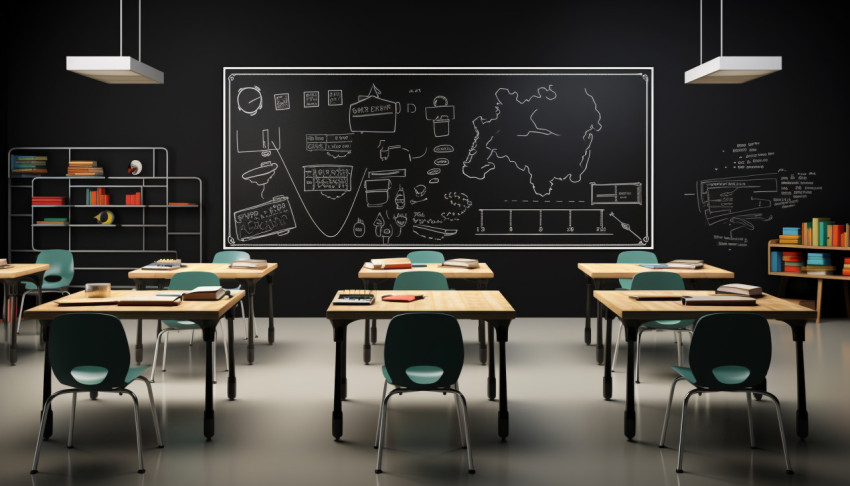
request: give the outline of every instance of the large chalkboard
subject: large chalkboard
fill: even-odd
[[[653,68],[441,69],[338,69],[224,68],[224,247],[229,248],[411,248],[437,246],[444,248],[652,248]]]

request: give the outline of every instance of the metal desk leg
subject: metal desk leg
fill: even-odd
[[[270,345],[274,343],[275,338],[274,319],[273,300],[274,302],[273,285],[273,274],[266,275],[266,280],[268,288],[269,317],[268,342]]]
[[[213,405],[213,366],[212,359],[213,347],[215,344],[215,330],[216,322],[206,322],[203,326],[202,332],[205,345],[205,360],[206,364],[205,383],[205,398],[204,421],[203,425],[204,435],[209,442],[215,433],[215,425]]]
[[[585,311],[586,309],[585,322],[585,326],[584,337],[586,345],[591,345],[591,330],[590,323],[591,317],[592,299],[593,301],[592,295],[594,288],[593,279],[587,276]]]
[[[490,325],[496,328],[499,346],[500,364],[499,369],[500,379],[500,390],[498,420],[498,434],[504,442],[509,434],[509,414],[507,404],[508,398],[507,394],[506,355],[506,343],[508,339],[508,327],[511,321],[495,321]]]
[[[44,358],[43,381],[43,391],[42,408],[39,413],[39,417],[43,415],[44,406],[52,393],[52,375],[50,366],[48,349],[45,348]],[[53,428],[53,412],[51,407],[48,413],[43,438],[48,439],[52,436]],[[50,321],[42,320],[41,323],[42,337],[46,347],[47,346],[49,335],[49,327]]]
[[[341,403],[345,395],[344,385],[345,375],[345,358],[346,334],[347,326],[350,321],[342,321],[332,320],[333,332],[335,347],[334,384],[334,402],[332,416],[332,435],[337,442],[342,435],[343,429],[343,416]]]
[[[612,329],[613,313],[606,309],[605,352],[605,356],[603,382],[603,398],[606,400],[610,400],[612,396],[612,358],[611,353]]]
[[[248,303],[248,339],[247,354],[248,364],[253,364],[255,355],[254,336],[255,332],[254,329],[254,298],[256,283],[255,281],[245,280]]]
[[[805,329],[806,321],[802,320],[786,321],[792,328],[792,334],[796,349],[797,395],[797,401],[796,422],[797,434],[800,439],[805,439],[808,435],[808,415],[806,403],[806,394],[804,365],[803,344],[805,340]]]
[[[366,319],[364,323],[364,335],[363,354],[363,358],[364,364],[369,364],[371,359],[371,342],[375,342],[372,340],[370,340],[370,321],[372,324],[373,335],[376,335],[375,328],[376,320],[372,319]]]
[[[142,319],[138,319],[137,322],[136,338],[135,351],[135,360],[137,365],[140,365],[143,359],[142,328]],[[145,281],[140,279],[134,279],[134,285],[136,290],[145,290]],[[152,366],[156,366],[155,362]]]
[[[478,320],[478,327],[479,353],[479,359],[482,365],[485,365],[487,361],[487,346],[485,332],[486,321],[482,320]],[[478,279],[475,281],[477,290],[486,290],[487,286],[488,280],[484,279]]]
[[[634,388],[635,366],[635,346],[637,337],[637,333],[640,322],[632,320],[624,320],[625,331],[628,351],[627,354],[626,393],[626,409],[624,415],[624,433],[629,441],[635,436],[636,430],[636,417]]]
[[[235,311],[235,306],[228,311],[226,316],[227,322],[227,326],[228,340],[227,344],[228,350],[228,367],[229,371],[227,392],[229,400],[234,400],[236,397],[236,385],[235,364],[234,341],[233,323]]]
[[[601,365],[603,362],[604,347],[603,343],[602,322],[602,317],[604,313],[603,307],[601,303],[597,302],[597,337],[596,356],[597,364]]]
[[[492,401],[495,400],[496,390],[494,350],[494,327],[492,323],[488,323],[489,350],[488,351],[489,356],[488,369],[488,384],[487,388],[488,394],[488,399]]]

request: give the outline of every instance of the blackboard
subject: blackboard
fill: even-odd
[[[224,247],[229,248],[411,248],[437,246],[444,248],[652,248],[653,68],[442,69],[370,69],[224,68]]]

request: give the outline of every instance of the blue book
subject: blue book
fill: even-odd
[[[771,251],[771,272],[780,272],[784,269],[782,267],[781,252],[777,251]]]
[[[783,235],[795,235],[799,236],[800,234],[801,228],[799,227],[783,227],[782,232]]]

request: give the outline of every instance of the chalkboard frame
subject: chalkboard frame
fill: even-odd
[[[377,248],[385,249],[408,250],[435,247],[442,249],[472,249],[589,250],[609,249],[618,250],[654,248],[654,67],[604,67],[582,68],[557,67],[535,68],[475,68],[453,67],[402,68],[382,67],[324,68],[312,67],[223,67],[223,74],[223,215],[223,247],[227,249],[258,249],[265,250],[292,249],[373,250]],[[492,244],[422,243],[401,242],[397,243],[375,242],[361,244],[339,243],[318,244],[314,242],[300,243],[267,243],[235,240],[232,236],[235,231],[231,222],[230,189],[231,176],[230,167],[233,148],[233,128],[231,118],[235,99],[232,95],[230,83],[237,76],[277,75],[286,74],[327,76],[351,74],[390,75],[406,74],[425,75],[448,73],[459,75],[501,74],[508,75],[522,74],[608,76],[640,76],[645,83],[644,168],[644,178],[637,189],[639,201],[645,206],[643,226],[640,235],[630,230],[630,225],[616,218],[616,225],[636,236],[638,240],[630,244],[621,242],[612,243],[594,242],[535,244],[531,243],[515,244],[498,243]],[[273,229],[259,236],[276,235],[285,235],[297,226],[294,221],[288,226]],[[320,92],[316,101],[309,101],[305,91],[303,100],[305,109],[308,102],[325,103]],[[301,102],[297,95],[285,100],[287,105]],[[358,193],[363,188],[366,173],[358,186]],[[601,222],[605,210],[600,210],[599,217]],[[519,212],[521,209],[506,209],[504,211]],[[292,210],[287,199],[285,206]]]

